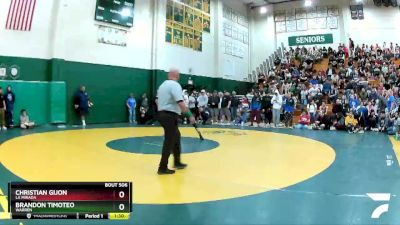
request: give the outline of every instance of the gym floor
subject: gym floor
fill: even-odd
[[[6,220],[7,214],[0,213],[0,224],[186,224],[400,224],[400,171],[396,153],[400,154],[400,142],[380,133],[349,134],[345,132],[280,129],[221,127],[201,127],[205,141],[200,141],[194,129],[190,127],[181,127],[183,150],[183,160],[189,167],[170,176],[160,176],[156,174],[163,137],[162,129],[158,127],[137,127],[120,124],[92,125],[85,129],[75,127],[59,128],[47,126],[25,131],[17,129],[9,130],[0,134],[0,212],[7,208],[7,182],[15,181],[133,181],[133,212],[129,221],[18,221]],[[385,196],[386,200],[378,201],[376,196]]]

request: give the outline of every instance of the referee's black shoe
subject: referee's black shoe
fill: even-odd
[[[174,168],[179,169],[177,170],[184,169],[187,167],[187,164],[181,163],[175,163]]]
[[[173,170],[171,170],[167,168],[168,169],[159,169],[158,172],[159,175],[166,175],[173,174],[176,172]]]

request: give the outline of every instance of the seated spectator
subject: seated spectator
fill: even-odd
[[[201,120],[200,120],[203,126],[204,125],[211,125],[212,123],[212,119],[211,114],[212,116],[211,109],[206,107],[207,108],[203,108],[200,113]]]
[[[35,125],[36,124],[32,121],[30,121],[29,116],[27,110],[23,109],[21,110],[20,121],[20,127],[23,129],[30,129],[34,127]]]
[[[328,54],[333,54],[333,50],[331,46],[329,46],[328,49]]]
[[[281,63],[281,59],[278,57],[276,57],[274,61],[274,64],[277,68]]]
[[[328,51],[325,46],[324,46],[321,52],[322,52],[324,58],[327,58],[328,56]]]
[[[331,57],[329,61],[329,62],[332,66],[333,68],[337,69],[338,68],[338,64],[337,60],[333,57]]]
[[[375,111],[373,110],[371,110],[369,115],[368,117],[367,130],[376,131],[378,131],[378,118]]]
[[[397,111],[389,114],[389,117],[387,121],[387,134],[390,135],[395,135],[399,130],[399,126],[400,124],[398,122],[399,116],[398,118],[398,113]]]
[[[349,133],[354,133],[358,132],[359,128],[358,130],[358,123],[357,119],[356,119],[351,111],[349,112],[348,112],[346,117],[345,119],[345,123],[346,129],[347,129]]]
[[[331,117],[328,114],[327,116],[327,111],[321,107],[321,108],[322,109],[318,110],[315,123],[314,124],[313,129],[318,130],[329,130],[332,125]]]
[[[340,76],[336,73],[334,73],[331,77],[332,82],[334,85],[338,85],[340,78]]]
[[[364,89],[366,88],[362,88],[360,93],[359,96],[361,100],[362,101],[363,101],[367,100],[368,96],[368,94],[366,90]]]
[[[314,76],[313,77],[310,81],[310,83],[314,86],[318,84],[319,83],[317,78],[318,77]]]
[[[323,83],[323,87],[322,91],[324,95],[328,95],[332,88],[332,84],[330,79],[328,79]]]
[[[381,132],[386,132],[387,129],[386,129],[388,117],[387,118],[387,113],[383,110],[384,111],[379,111],[378,124],[378,131]]]
[[[303,110],[300,116],[299,122],[298,123],[295,127],[295,128],[300,129],[309,129],[311,122],[310,116],[306,110]]]
[[[336,101],[338,98],[339,92],[337,88],[332,85],[334,87],[332,87],[330,92],[329,93],[329,102],[336,102]]]
[[[330,129],[332,130],[346,130],[345,122],[345,118],[342,112],[337,113],[339,114],[334,115],[333,120],[333,128]]]
[[[322,105],[323,101],[323,95],[321,91],[322,90],[318,88],[317,90],[317,94],[313,97],[315,98],[313,98],[318,107],[320,107]]]
[[[250,105],[249,102],[247,98],[244,98],[239,106],[239,115],[234,122],[234,125],[238,125],[245,126],[243,125],[247,122],[249,115],[249,109]]]
[[[141,125],[147,125],[152,119],[152,118],[149,113],[147,109],[144,107],[140,107],[140,115],[138,119],[138,124]]]

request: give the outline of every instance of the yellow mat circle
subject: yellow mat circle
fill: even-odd
[[[74,130],[40,133],[14,138],[0,145],[0,162],[16,175],[28,181],[133,181],[133,199],[134,203],[153,204],[172,204],[201,202],[226,199],[250,195],[286,187],[308,179],[327,169],[335,161],[335,151],[326,144],[310,139],[289,135],[261,131],[208,128],[202,130],[206,138],[219,142],[220,146],[210,151],[183,154],[183,162],[190,164],[188,168],[170,176],[158,176],[156,172],[160,157],[156,155],[130,153],[113,150],[107,147],[106,143],[112,140],[131,137],[152,136],[158,136],[163,134],[162,128],[115,128]],[[197,133],[191,128],[181,128],[182,136],[197,137]]]

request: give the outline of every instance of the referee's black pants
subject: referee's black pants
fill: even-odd
[[[181,151],[181,136],[180,132],[178,128],[178,121],[179,115],[175,113],[166,111],[160,111],[158,114],[158,119],[160,123],[164,130],[164,141],[163,145],[161,161],[160,160],[159,170],[166,170],[168,167],[168,160],[171,153],[174,155],[174,161],[176,165],[181,163],[180,159]]]

